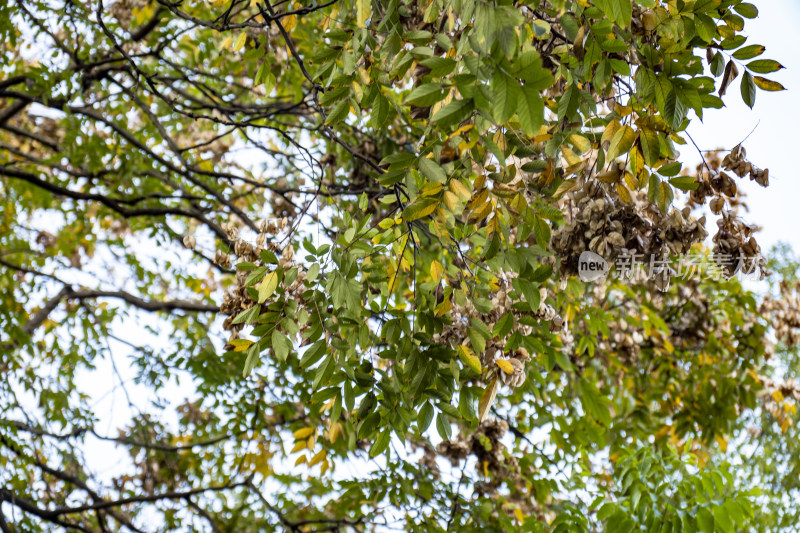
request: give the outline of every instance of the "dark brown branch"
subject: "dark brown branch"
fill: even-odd
[[[12,104],[5,108],[0,111],[0,125],[3,125],[7,122],[14,116],[25,108],[30,102],[22,99],[18,99],[20,100],[15,100]]]

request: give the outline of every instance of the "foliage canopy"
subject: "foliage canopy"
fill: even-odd
[[[537,531],[790,531],[797,527],[798,456],[796,432],[798,311],[796,259],[779,249],[766,294],[749,292],[732,274],[768,272],[752,228],[739,217],[745,178],[767,187],[770,174],[748,162],[743,147],[703,155],[686,132],[689,123],[734,96],[753,108],[758,92],[784,89],[768,76],[784,68],[744,35],[745,21],[759,15],[756,5],[738,0],[351,0],[309,1],[11,0],[0,7],[0,189],[4,195],[0,212],[0,407],[0,531],[156,531],[508,530]],[[717,276],[681,276],[664,266],[653,275],[580,280],[580,255],[595,252],[619,273],[624,257],[676,258],[689,254]],[[108,433],[85,385],[106,367],[132,416]],[[97,470],[91,453],[103,442],[126,454],[111,475]],[[720,229],[706,246],[705,216],[694,216],[707,207]],[[680,146],[703,160],[694,170],[679,161]],[[125,373],[156,397],[129,395]],[[174,414],[169,397],[186,398]]]

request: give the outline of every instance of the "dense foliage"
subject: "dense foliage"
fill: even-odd
[[[754,107],[757,92],[784,89],[767,76],[783,67],[743,33],[758,8],[740,0],[332,0],[321,3],[256,0],[9,0],[0,7],[0,288],[0,531],[388,531],[795,531],[798,523],[797,352],[800,304],[795,259],[783,248],[768,266],[748,224],[739,216],[747,186],[769,186],[769,173],[748,161],[743,146],[702,153],[686,131],[688,124],[733,96]],[[89,382],[127,404],[130,419],[108,421]],[[613,268],[604,278],[582,279],[580,257],[589,250]],[[111,474],[94,464],[102,442],[124,453]],[[740,277],[762,278],[773,271],[760,294],[746,289]],[[702,162],[692,170],[680,162],[678,149]],[[708,244],[707,215],[719,227]],[[630,258],[640,258],[643,268],[624,269]],[[677,269],[690,257],[694,272]]]

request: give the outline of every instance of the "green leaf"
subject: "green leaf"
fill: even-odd
[[[509,312],[504,315],[495,323],[494,327],[492,332],[494,337],[497,337],[503,340],[510,332],[514,325],[514,318],[513,314]]]
[[[669,163],[662,166],[658,169],[658,173],[666,177],[676,176],[680,171],[682,167],[682,163],[678,161]]]
[[[429,427],[434,415],[434,409],[430,403],[426,401],[420,409],[417,419],[417,425],[420,433],[423,433]]]
[[[678,176],[680,177],[671,178],[669,181],[672,185],[681,190],[685,191],[696,190],[699,186],[699,184],[693,176]]]
[[[711,512],[705,507],[702,507],[697,510],[696,518],[699,531],[703,533],[714,533],[714,518]]]
[[[538,91],[523,84],[521,92],[522,93],[517,106],[517,114],[523,130],[528,137],[532,137],[536,134],[543,123],[543,117],[544,105]]]
[[[573,116],[578,109],[580,98],[580,91],[571,83],[566,89],[560,98],[558,104],[558,117],[560,121],[566,120],[571,121]]]
[[[646,164],[653,168],[660,157],[660,144],[658,134],[654,131],[646,129],[640,131],[639,140],[642,153]]]
[[[723,72],[725,67],[725,63],[724,58],[721,52],[717,52],[714,56],[709,66],[712,73],[715,77],[719,77]]]
[[[404,209],[402,215],[403,220],[410,222],[427,216],[434,212],[440,203],[440,199],[435,197],[421,197]]]
[[[713,510],[713,514],[717,532],[721,530],[724,533],[730,533],[734,531],[734,527],[730,517],[727,511],[724,507],[720,506],[715,506]]]
[[[757,17],[759,12],[756,6],[750,3],[744,2],[734,6],[733,9],[742,16],[749,19],[753,19]]]
[[[743,100],[748,106],[752,109],[755,103],[755,99],[756,93],[754,80],[752,74],[749,72],[745,72],[742,78],[741,85],[741,92]]]
[[[326,118],[325,123],[329,125],[333,125],[339,122],[345,118],[348,114],[350,109],[350,103],[349,99],[344,99],[334,106],[332,110],[328,114]]]
[[[391,439],[391,429],[387,428],[380,432],[378,436],[375,441],[370,448],[369,453],[370,457],[375,457],[379,455],[385,451],[388,447],[390,443]]]
[[[445,413],[441,412],[436,416],[436,427],[437,431],[443,440],[450,440],[452,434],[452,430],[450,421],[448,417]]]
[[[596,386],[586,378],[582,378],[579,382],[579,387],[581,395],[581,400],[584,410],[594,419],[602,423],[604,427],[609,427],[611,423],[611,419],[610,412],[607,405],[607,399],[601,395]]]
[[[258,347],[258,343],[251,346],[248,350],[247,357],[243,368],[242,377],[245,378],[251,373],[256,364],[259,360],[260,353]]]
[[[238,324],[242,323],[249,324],[256,320],[260,312],[260,305],[255,305],[237,315],[232,322],[234,324]]]
[[[541,296],[539,291],[535,285],[528,280],[520,279],[519,284],[525,299],[530,306],[531,310],[535,312],[539,307],[541,303]]]
[[[441,84],[437,83],[427,83],[414,88],[406,98],[406,103],[418,106],[427,107],[441,100],[444,96]]]
[[[741,60],[751,59],[760,55],[765,51],[765,47],[761,45],[751,45],[740,48],[731,55],[735,58]]]
[[[306,281],[312,282],[316,279],[320,271],[320,265],[317,263],[313,263],[309,268],[306,274]]]
[[[678,93],[677,89],[673,89],[668,95],[665,103],[664,112],[664,117],[673,130],[679,130],[683,122],[687,115],[688,109]]]
[[[324,340],[318,340],[306,350],[299,364],[301,368],[308,368],[314,365],[325,353],[326,344]]]
[[[494,97],[492,104],[492,114],[495,120],[499,124],[504,124],[509,120],[516,110],[517,105],[521,97],[522,92],[519,83],[514,79],[498,70],[495,74],[492,80],[492,86]]]
[[[472,100],[454,100],[435,113],[431,119],[432,122],[436,123],[443,128],[459,123],[469,116],[473,109],[473,104]]]
[[[534,234],[538,245],[542,248],[546,248],[549,244],[551,237],[551,232],[550,227],[545,220],[538,216],[534,217]]]
[[[271,339],[272,341],[272,348],[276,357],[280,362],[284,362],[287,358],[292,346],[291,340],[276,328],[273,330]]]
[[[762,74],[766,74],[778,71],[786,67],[776,61],[767,59],[761,59],[759,60],[755,60],[745,65],[747,69],[755,73]]]
[[[444,169],[432,159],[424,157],[419,159],[418,165],[421,173],[431,181],[439,183],[445,183],[447,180],[447,175]]]

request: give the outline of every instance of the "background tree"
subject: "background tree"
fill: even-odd
[[[791,257],[778,265],[773,294],[761,299],[730,275],[766,273],[751,227],[739,218],[742,178],[767,187],[769,174],[748,162],[743,147],[704,156],[696,169],[683,169],[676,145],[693,146],[686,125],[721,101],[734,82],[751,108],[758,90],[781,90],[781,85],[761,76],[783,68],[743,35],[745,20],[759,14],[754,4],[733,0],[372,1],[276,2],[242,0],[185,2],[135,0],[50,2],[17,0],[1,6],[0,178],[0,330],[2,334],[0,531],[341,530],[730,531],[758,526],[770,531],[794,528],[797,454],[790,438],[799,393],[794,382],[798,318]],[[137,382],[161,394],[177,382],[186,398],[174,415],[163,397],[149,401],[126,397],[135,416],[114,435],[100,431],[90,396],[75,381],[104,361],[131,369]],[[717,276],[681,276],[663,264],[653,276],[611,277],[586,284],[577,279],[579,255],[588,249],[620,267],[628,256],[676,258],[688,253]],[[113,442],[128,454],[120,475],[102,476],[85,450],[96,439]],[[705,249],[705,218],[692,216],[705,205],[717,219],[718,231]],[[137,354],[126,362],[114,357],[123,342]]]

